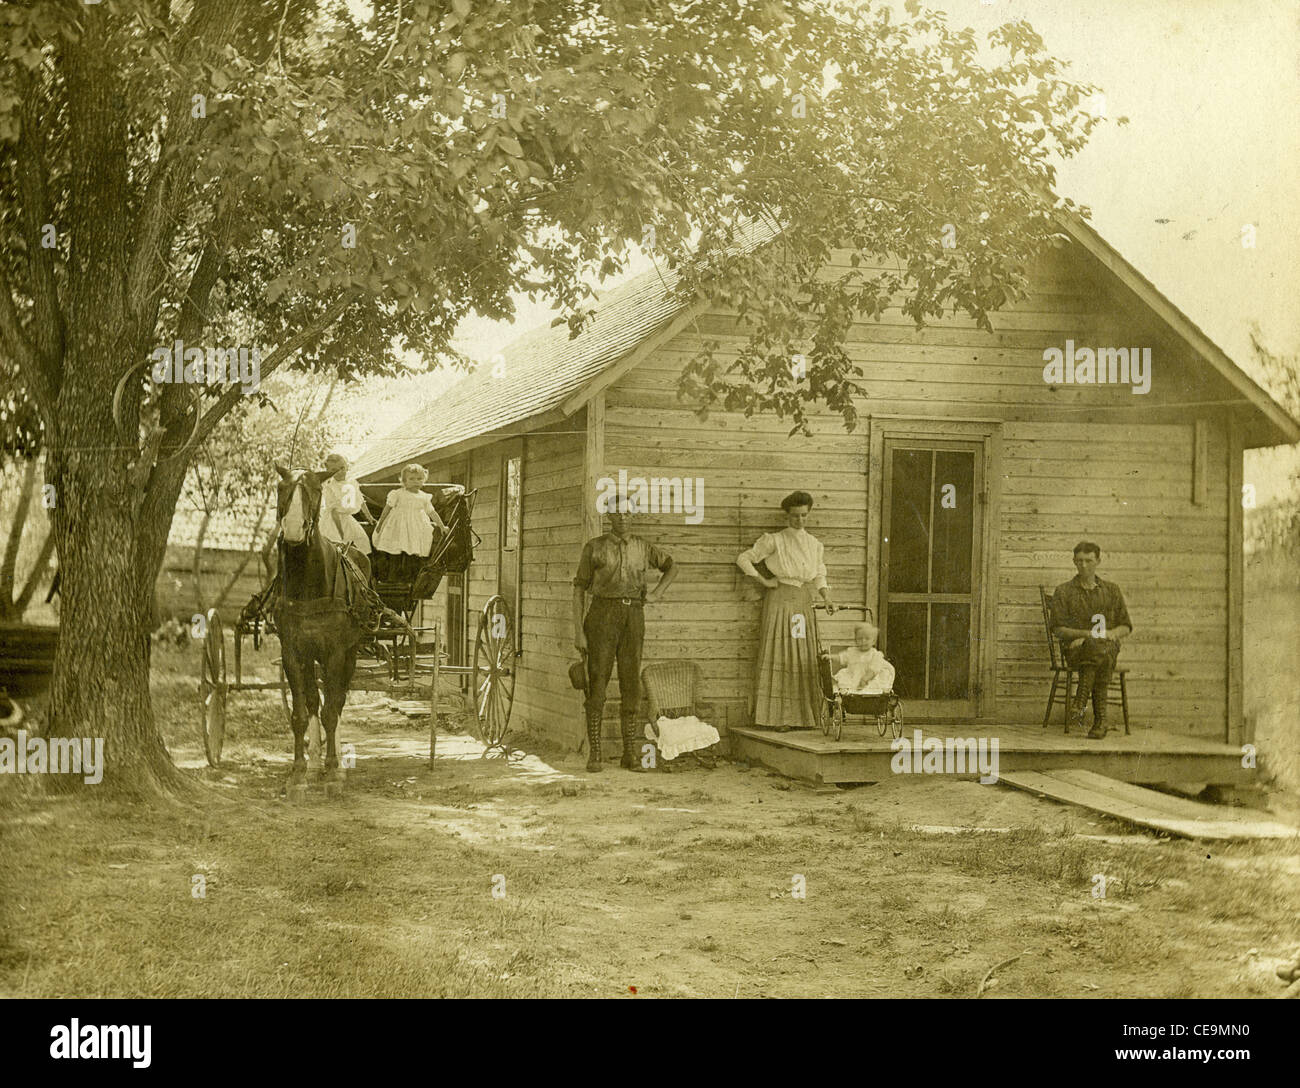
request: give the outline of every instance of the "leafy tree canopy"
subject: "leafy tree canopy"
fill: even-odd
[[[682,273],[679,291],[732,304],[745,318],[749,344],[736,358],[700,357],[683,384],[693,404],[778,412],[800,424],[811,401],[853,417],[854,370],[839,345],[852,315],[877,315],[899,295],[916,321],[957,309],[988,328],[989,314],[1021,291],[1024,261],[1051,237],[1053,160],[1076,152],[1097,120],[1079,108],[1088,89],[1070,82],[1027,22],[1010,22],[980,41],[912,2],[904,22],[876,4],[691,0],[376,0],[368,5],[331,0],[171,0],[11,3],[0,16],[0,108],[0,344],[22,367],[33,399],[57,438],[70,332],[106,306],[121,310],[120,355],[95,361],[117,375],[161,343],[219,338],[233,319],[265,350],[263,372],[284,363],[352,376],[391,373],[401,349],[439,356],[465,314],[510,317],[512,291],[554,298],[577,330],[591,311],[589,277],[617,273],[633,245]],[[781,225],[778,261],[731,246],[738,225],[758,220]],[[161,412],[174,438],[191,430],[184,391],[168,390]],[[819,273],[833,245],[847,244],[864,267],[831,279]],[[200,438],[241,395],[229,388],[206,404]],[[806,377],[789,373],[795,351],[808,358]],[[887,252],[896,271],[867,273]],[[108,277],[93,290],[79,289],[78,277]],[[104,384],[74,393],[103,400]]]

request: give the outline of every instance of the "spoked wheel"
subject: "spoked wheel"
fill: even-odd
[[[831,699],[824,698],[822,702],[822,710],[820,719],[821,730],[824,736],[829,736],[832,730],[833,724],[835,701]]]
[[[475,647],[473,676],[474,682],[475,712],[480,739],[490,748],[504,747],[503,743],[512,709],[515,684],[515,646],[513,624],[508,606],[501,596],[495,595],[486,602],[481,615]]]
[[[838,697],[834,703],[832,722],[832,736],[838,742],[841,738],[845,718],[845,712],[842,701]]]
[[[202,652],[200,684],[201,715],[204,747],[207,760],[210,766],[215,768],[219,766],[224,740],[227,692],[226,659],[223,627],[217,609],[210,609],[206,616],[206,628]]]
[[[902,737],[903,729],[903,712],[900,700],[893,700],[890,710],[890,725],[893,738],[897,739]]]

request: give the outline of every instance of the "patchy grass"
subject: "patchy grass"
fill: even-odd
[[[0,779],[0,994],[32,996],[496,996],[625,995],[692,996],[974,996],[990,967],[1020,956],[996,971],[985,996],[1274,996],[1273,963],[1299,943],[1300,862],[1294,844],[1273,842],[1207,847],[1178,840],[1101,841],[1120,825],[997,786],[935,778],[895,780],[852,792],[772,789],[773,778],[729,764],[668,775],[582,774],[580,756],[488,761],[463,733],[441,736],[437,765],[428,767],[424,725],[381,710],[346,710],[342,731],[360,757],[341,799],[327,802],[316,787],[299,807],[282,797],[290,738],[276,696],[234,695],[225,766],[204,768],[197,745],[195,652],[160,653],[156,706],[170,750],[202,786],[192,803],[152,807],[46,796],[30,780]],[[953,810],[1010,833],[931,834],[911,829],[948,823]],[[1096,874],[1106,876],[1106,898],[1094,897]]]

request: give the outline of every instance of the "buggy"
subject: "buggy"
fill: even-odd
[[[894,738],[901,738],[903,729],[903,713],[901,700],[892,691],[876,694],[851,693],[841,692],[835,685],[831,657],[832,652],[838,653],[846,647],[837,647],[829,652],[821,642],[819,633],[819,647],[818,670],[823,703],[821,721],[823,734],[840,740],[846,718],[851,716],[873,720],[878,734],[883,737],[888,729]],[[871,609],[857,606],[840,606],[839,611],[861,611],[875,623]],[[817,605],[815,609],[822,610],[825,606]]]
[[[424,484],[447,531],[436,537],[431,552],[412,577],[393,581],[371,581],[369,588],[384,606],[370,635],[361,643],[350,690],[378,690],[404,697],[403,710],[427,702],[430,725],[430,760],[436,751],[437,687],[439,673],[471,676],[471,699],[478,732],[488,750],[508,750],[504,742],[513,704],[516,657],[513,616],[503,596],[490,596],[480,613],[472,665],[446,665],[439,624],[417,626],[419,604],[435,595],[445,574],[467,572],[479,539],[471,524],[476,492],[455,484]],[[249,638],[257,649],[263,634],[277,634],[272,604],[278,589],[275,578],[243,608],[233,632],[234,679],[228,680],[223,622],[215,608],[202,617],[204,646],[200,666],[200,709],[205,751],[210,766],[218,767],[224,740],[227,696],[236,691],[279,689],[286,715],[290,713],[287,681],[281,661],[279,682],[244,681],[242,673],[244,641]],[[395,484],[360,484],[362,495],[373,516],[382,511],[387,493]],[[309,751],[315,756],[319,743],[312,743]]]

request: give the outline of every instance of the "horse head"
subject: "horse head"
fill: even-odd
[[[300,469],[292,470],[278,464],[276,468],[280,478],[277,484],[277,517],[282,538],[288,546],[301,546],[309,542],[315,532],[321,501],[322,483],[329,476],[329,472],[314,472]]]

